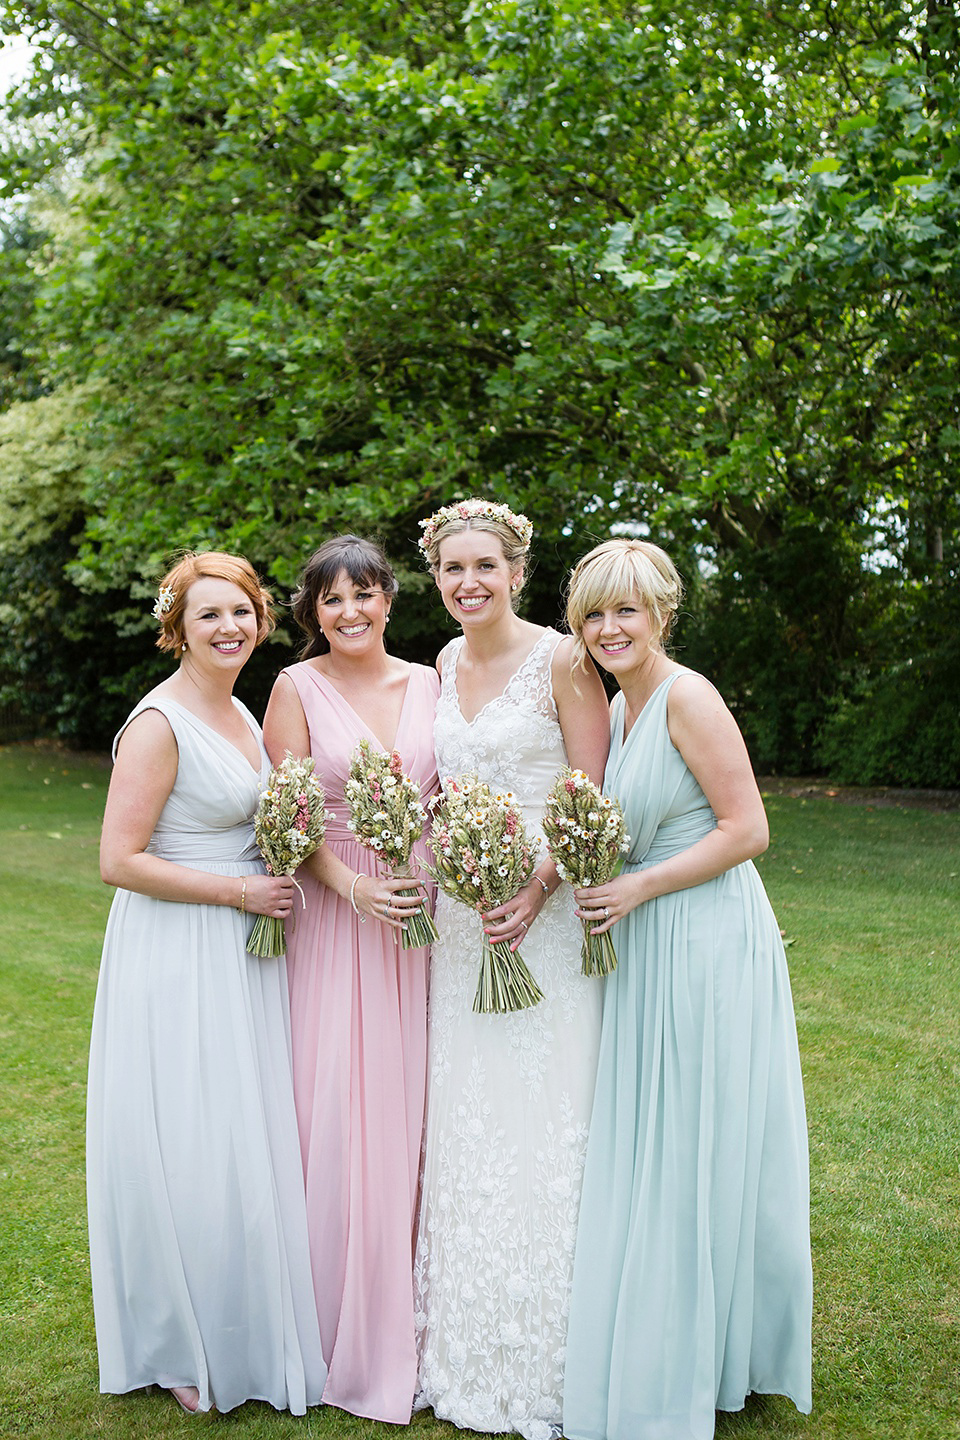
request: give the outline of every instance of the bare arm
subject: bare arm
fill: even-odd
[[[245,877],[215,875],[179,865],[148,853],[146,848],[176,779],[179,755],[176,741],[168,721],[158,710],[146,710],[130,722],[120,741],[105,808],[100,851],[101,876],[105,883],[162,900],[186,903],[227,905],[238,908],[242,898],[246,910],[283,918],[292,908],[293,883],[287,878],[252,874]]]
[[[720,696],[702,676],[683,675],[672,685],[668,699],[668,723],[671,739],[703,790],[717,820],[716,827],[689,848],[659,864],[640,871],[622,875],[604,885],[576,891],[581,913],[586,919],[604,919],[593,931],[600,934],[638,905],[655,897],[703,883],[764,851],[770,839],[763,804],[739,728]]]
[[[574,675],[571,670],[573,640],[566,636],[555,650],[552,671],[553,692],[568,760],[572,768],[581,769],[598,785],[602,781],[609,746],[609,709],[604,688],[591,660]],[[515,949],[549,897],[561,883],[555,863],[543,853],[530,882],[505,905],[492,910],[484,917],[486,931],[495,940],[510,940]]]
[[[399,897],[398,890],[411,888],[411,881],[359,874],[348,865],[325,842],[305,860],[303,867],[321,884],[352,901],[363,915],[370,914],[395,929],[402,930],[404,916],[418,911],[424,897],[422,890],[417,896]],[[272,763],[279,764],[288,752],[297,757],[309,756],[311,752],[309,728],[296,687],[287,675],[281,673],[274,684],[264,719],[264,741]],[[388,905],[396,912],[392,917],[384,914]]]
[[[587,657],[585,664],[572,673],[573,640],[567,636],[558,647],[554,657],[553,674],[554,695],[570,767],[584,771],[598,786],[602,783],[609,748],[610,734],[609,706],[603,684],[591,659]]]
[[[275,682],[268,703],[263,724],[264,743],[272,764],[279,765],[288,752],[299,759],[310,755],[310,743],[307,721],[295,686],[288,675],[281,673]]]

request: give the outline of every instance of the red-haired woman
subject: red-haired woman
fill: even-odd
[[[273,625],[269,599],[246,560],[217,552],[185,555],[163,579],[154,613],[162,628],[157,644],[179,658],[178,669],[139,702],[119,733],[101,840],[102,879],[118,887],[108,921],[94,1013],[89,1072],[87,1174],[92,1279],[102,1391],[118,1394],[153,1384],[169,1389],[185,1411],[228,1410],[253,1397],[298,1414],[319,1401],[326,1377],[310,1277],[305,1208],[292,1088],[287,987],[284,959],[257,960],[245,951],[250,915],[289,915],[294,883],[264,874],[251,823],[269,764],[257,723],[231,692],[241,669]]]

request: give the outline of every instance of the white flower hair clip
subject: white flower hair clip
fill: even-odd
[[[158,595],[151,612],[154,618],[159,622],[167,614],[174,604],[175,595],[173,589],[167,586],[160,586]]]

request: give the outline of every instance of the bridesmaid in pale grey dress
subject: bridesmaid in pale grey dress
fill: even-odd
[[[767,847],[767,821],[742,737],[727,707],[709,681],[672,661],[662,648],[681,594],[679,576],[663,550],[642,541],[615,540],[594,549],[574,570],[567,619],[578,642],[618,681],[604,789],[621,800],[632,845],[622,874],[605,884],[577,891],[578,912],[598,934],[612,929],[619,967],[606,981],[598,1077],[587,1154],[571,1303],[564,1396],[564,1434],[571,1440],[711,1440],[717,1410],[740,1410],[749,1393],[787,1395],[804,1414],[811,1409],[811,1281],[807,1136],[796,1031],[784,946],[752,857]]]
[[[273,624],[268,598],[246,560],[217,552],[185,556],[164,579],[154,612],[161,624],[160,647],[179,656],[178,670],[139,702],[119,734],[101,841],[102,878],[117,888],[106,932],[93,1021],[88,1088],[87,1173],[91,1266],[102,1392],[122,1393],[153,1384],[169,1389],[187,1412],[230,1409],[251,1398],[300,1414],[320,1401],[326,1376],[310,1274],[304,1193],[293,1099],[285,961],[256,959],[245,951],[251,914],[290,915],[294,882],[267,876],[254,839],[252,819],[269,767],[258,724],[231,692],[239,672]]]

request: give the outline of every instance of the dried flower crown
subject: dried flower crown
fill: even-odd
[[[432,516],[419,522],[423,533],[419,540],[419,547],[424,555],[429,558],[429,551],[439,530],[447,524],[460,520],[465,521],[481,519],[499,522],[510,529],[525,548],[529,546],[533,531],[532,523],[526,515],[513,512],[507,505],[474,498],[439,508]]]
[[[173,607],[175,596],[173,589],[167,586],[160,586],[158,595],[151,612],[154,618],[159,622]]]

